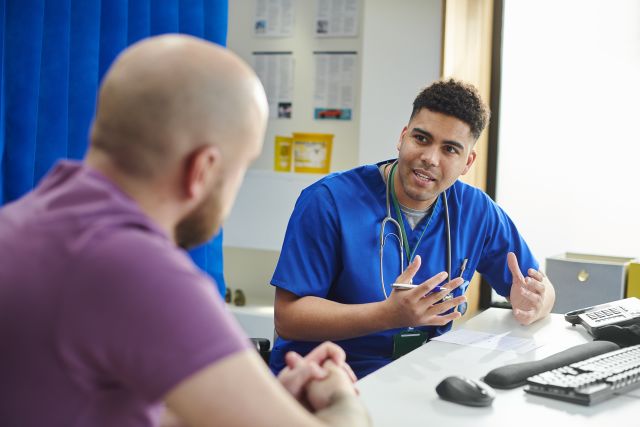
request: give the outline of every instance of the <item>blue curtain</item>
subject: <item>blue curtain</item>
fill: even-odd
[[[0,0],[0,206],[20,197],[33,188],[54,163],[61,158],[81,159],[85,155],[89,127],[93,116],[99,81],[117,54],[129,45],[147,36],[165,33],[184,33],[225,45],[227,32],[228,0]],[[222,233],[212,241],[192,251],[191,255],[199,266],[214,277],[223,296],[225,287],[222,271]]]

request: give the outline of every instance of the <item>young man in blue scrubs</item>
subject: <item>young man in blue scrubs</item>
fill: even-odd
[[[515,318],[524,326],[546,316],[554,305],[555,291],[508,215],[482,191],[457,179],[469,171],[476,158],[475,143],[489,120],[488,109],[473,86],[454,80],[435,82],[416,97],[408,125],[404,127],[397,142],[398,158],[327,176],[303,191],[297,202],[288,226],[280,258],[271,282],[276,287],[275,316],[278,337],[271,358],[271,369],[278,373],[285,365],[285,354],[290,351],[306,354],[324,340],[333,340],[345,349],[349,363],[358,377],[363,377],[416,347],[428,339],[446,332],[466,305],[464,294],[475,271],[480,272],[498,293],[511,301]],[[392,288],[394,283],[418,285],[405,290]]]

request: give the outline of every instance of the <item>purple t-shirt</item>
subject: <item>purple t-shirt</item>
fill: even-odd
[[[82,165],[66,161],[58,164],[30,194],[0,210],[0,423],[4,426],[155,426],[161,408],[159,400],[182,380],[204,367],[236,352],[249,348],[249,341],[228,313],[210,280],[195,267],[185,252],[175,246],[135,203],[106,178]]]

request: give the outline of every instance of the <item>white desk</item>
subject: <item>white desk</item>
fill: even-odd
[[[368,376],[358,382],[362,400],[370,412],[375,426],[382,427],[441,426],[445,427],[466,426],[552,427],[577,426],[640,426],[640,390],[636,390],[590,407],[527,394],[522,387],[510,390],[496,390],[496,397],[491,406],[482,408],[469,407],[445,401],[439,398],[435,390],[436,385],[444,378],[451,375],[461,375],[478,379],[494,368],[508,364],[540,359],[592,339],[581,326],[573,327],[565,322],[562,315],[555,314],[528,327],[520,326],[513,318],[511,310],[491,308],[465,323],[462,328],[498,334],[511,331],[511,336],[537,339],[545,345],[524,354],[489,350],[434,341],[428,343]]]

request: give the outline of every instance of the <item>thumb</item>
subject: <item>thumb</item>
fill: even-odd
[[[403,272],[396,280],[397,283],[410,283],[415,275],[419,269],[421,264],[421,257],[417,254],[414,259]]]
[[[523,283],[524,283],[525,279],[520,270],[516,255],[512,252],[508,252],[507,259],[508,267],[512,275],[512,279],[515,283],[517,281]]]
[[[299,361],[303,359],[303,357],[299,354],[293,351],[291,351],[285,354],[285,362],[288,368],[293,370],[298,365]]]

